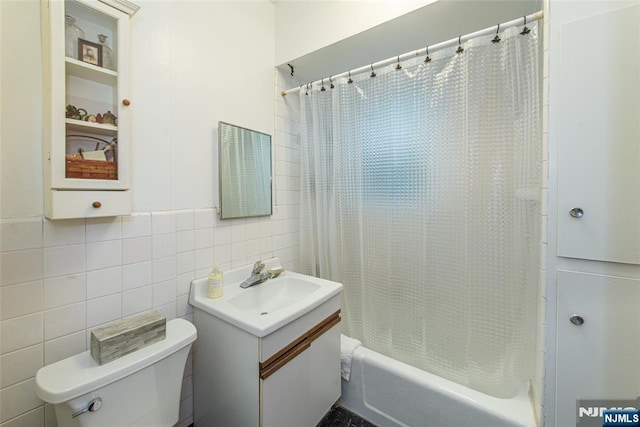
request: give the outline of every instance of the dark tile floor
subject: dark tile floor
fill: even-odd
[[[337,405],[334,405],[329,412],[320,422],[316,427],[376,427],[374,425],[364,419],[353,413]]]

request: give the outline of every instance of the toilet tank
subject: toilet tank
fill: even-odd
[[[185,363],[192,343],[196,338],[196,328],[189,322],[182,319],[174,319],[166,324],[166,339],[101,366],[94,361],[88,351],[45,367],[39,370],[36,376],[36,393],[42,400],[54,404],[58,427],[79,426],[93,427],[134,426],[152,426],[157,427],[172,426],[178,421],[181,387]],[[72,414],[82,410],[95,398],[101,398],[100,410],[86,412],[74,418]]]

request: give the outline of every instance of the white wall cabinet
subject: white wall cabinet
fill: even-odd
[[[640,334],[640,280],[629,278],[560,270],[558,274],[558,325],[557,398],[564,405],[558,406],[556,426],[576,426],[576,399],[604,399],[635,400],[640,394],[640,370],[637,365],[640,358],[640,346],[637,339]],[[578,326],[570,321],[573,315],[580,316],[585,322]]]
[[[341,395],[340,361],[340,304],[338,295],[301,317],[263,338],[259,338],[212,315],[194,308],[194,322],[198,330],[198,339],[195,345],[194,365],[194,424],[205,426],[218,425],[228,427],[281,427],[285,426],[314,427]]]
[[[129,66],[130,62],[129,35],[130,17],[139,9],[134,4],[123,0],[42,0],[44,91],[45,95],[44,146],[45,217],[52,219],[124,215],[131,213],[130,177],[131,110]]]
[[[636,5],[582,19],[564,24],[561,29],[561,80],[558,89],[559,116],[558,187],[558,256],[640,265],[640,114],[640,6]]]

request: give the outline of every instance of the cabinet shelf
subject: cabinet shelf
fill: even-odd
[[[111,136],[117,136],[118,130],[117,126],[112,125],[108,124],[103,124],[78,120],[72,119],[65,119],[66,126],[68,131],[88,133],[104,135]]]
[[[116,85],[118,76],[117,72],[77,60],[72,58],[67,57],[65,58],[66,70],[66,74],[75,76],[107,85],[112,86]]]

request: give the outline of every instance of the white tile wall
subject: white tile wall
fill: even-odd
[[[214,209],[202,209],[144,213],[118,218],[52,221],[40,218],[7,219],[0,222],[0,263],[0,367],[1,427],[36,426],[55,426],[55,415],[50,405],[45,405],[35,396],[33,385],[35,372],[43,366],[87,350],[91,329],[121,318],[152,309],[158,310],[170,319],[178,316],[191,320],[193,313],[188,301],[191,280],[207,274],[215,263],[223,270],[253,262],[258,259],[279,256],[287,269],[296,270],[297,263],[297,219],[298,205],[297,178],[278,179],[296,169],[285,161],[276,165],[276,180],[288,191],[278,191],[273,217],[220,221]],[[185,370],[179,426],[192,424],[192,359],[191,355]],[[279,154],[286,156],[295,138],[289,134],[277,131],[275,142]]]
[[[278,255],[288,270],[297,270],[299,183],[299,149],[298,126],[290,120],[277,120],[285,129],[277,129],[274,136],[276,197],[273,216],[267,217],[221,221],[212,208],[138,213],[127,217],[49,221],[40,217],[4,219],[0,221],[0,394],[1,405],[0,427],[38,426],[56,427],[53,407],[43,404],[35,395],[33,385],[37,369],[88,349],[91,329],[120,318],[153,309],[172,319],[177,316],[192,320],[193,313],[188,301],[191,280],[206,275],[215,263],[223,270]],[[185,370],[179,427],[193,423],[192,358],[190,354]],[[285,101],[277,95],[278,116],[289,119],[297,110],[290,108],[294,98]]]

